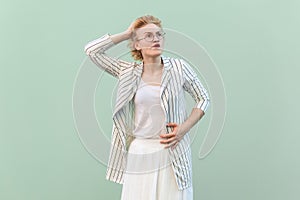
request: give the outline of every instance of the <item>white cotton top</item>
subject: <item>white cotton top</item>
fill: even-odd
[[[141,78],[140,84],[137,90],[134,101],[135,107],[135,125],[134,129],[133,134],[136,138],[160,138],[158,134],[165,133],[165,115],[160,102],[160,85],[152,85],[145,83]]]

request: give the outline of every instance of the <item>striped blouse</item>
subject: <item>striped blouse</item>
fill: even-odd
[[[134,127],[134,97],[141,79],[143,68],[143,63],[129,62],[109,56],[104,52],[115,45],[111,39],[110,34],[106,34],[101,37],[86,44],[84,50],[91,60],[99,67],[107,72],[114,77],[118,79],[118,89],[116,97],[116,101],[112,117],[113,121],[111,144],[110,152],[106,174],[106,179],[121,184],[123,183],[123,175],[126,169],[127,153],[128,147],[132,138],[132,134]],[[204,88],[193,69],[182,59],[161,56],[164,65],[161,83],[160,98],[162,107],[165,114],[165,123],[173,122],[180,124],[184,122],[188,117],[185,106],[184,91],[188,92],[196,102],[194,108],[202,109],[205,112],[209,104],[209,97],[206,89]],[[180,190],[190,187],[192,184],[192,163],[189,133],[186,133],[177,146],[172,151],[170,147],[168,150],[177,185]]]

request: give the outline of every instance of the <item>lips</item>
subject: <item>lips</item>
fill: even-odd
[[[160,44],[156,44],[151,47],[155,47],[159,48],[160,46]]]

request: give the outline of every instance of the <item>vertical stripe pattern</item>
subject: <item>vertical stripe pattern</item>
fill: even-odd
[[[132,63],[110,57],[105,54],[106,50],[115,45],[108,34],[90,42],[85,46],[84,51],[96,65],[118,79],[119,83],[115,106],[113,114],[113,124],[111,145],[106,177],[109,180],[123,184],[123,175],[126,169],[127,153],[127,149],[130,144],[130,140],[134,125],[133,115],[134,111],[134,105],[133,100],[139,83],[141,79],[143,64]],[[196,74],[190,66],[183,59],[171,58],[161,56],[164,66],[162,77],[160,95],[161,101],[161,105],[165,113],[166,119],[165,123],[173,122],[181,124],[188,118],[185,106],[184,91],[188,92],[192,97],[196,103],[194,107],[206,111],[209,104],[209,100],[208,93],[201,83]],[[182,139],[174,150],[169,149],[169,155],[172,162],[172,166],[178,187],[181,190],[192,186],[192,163],[189,132]]]

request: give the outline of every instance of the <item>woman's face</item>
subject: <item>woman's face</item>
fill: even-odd
[[[151,23],[137,29],[135,33],[136,33],[136,38],[135,47],[137,50],[141,50],[141,52],[144,58],[147,57],[155,57],[160,56],[163,50],[164,42],[164,33],[160,27],[156,25]]]

